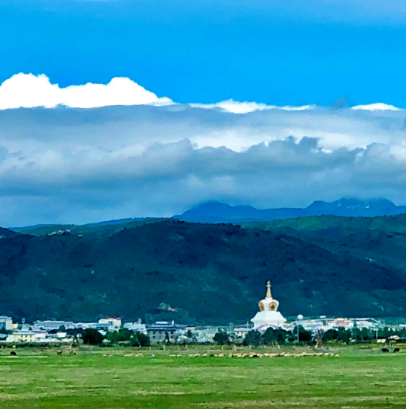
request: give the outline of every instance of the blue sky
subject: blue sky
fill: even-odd
[[[64,86],[89,82],[104,83],[117,76],[129,77],[147,89],[180,102],[212,103],[231,98],[242,101],[253,101],[279,105],[298,105],[313,104],[330,106],[343,97],[349,105],[366,104],[380,102],[406,108],[404,70],[406,63],[406,10],[401,1],[324,0],[294,1],[244,1],[162,1],[158,0],[138,1],[121,0],[111,1],[40,0],[33,1],[15,0],[3,0],[0,5],[0,83],[18,72],[45,74],[54,82]]]
[[[139,216],[171,216],[205,200],[217,200],[233,204],[248,204],[259,208],[308,206],[314,200],[336,200],[342,197],[387,198],[399,205],[406,205],[406,2],[402,0],[194,0],[0,0],[0,226],[18,226],[45,223],[82,223]]]

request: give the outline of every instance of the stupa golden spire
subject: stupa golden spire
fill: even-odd
[[[272,298],[271,291],[271,283],[269,280],[267,283],[267,287],[266,298]]]

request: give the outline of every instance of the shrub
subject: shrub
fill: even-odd
[[[95,329],[86,329],[83,333],[82,338],[83,336],[83,342],[84,344],[97,345],[101,344],[104,338],[102,334],[98,331]]]
[[[228,345],[230,342],[229,336],[228,336],[227,332],[219,330],[215,335],[213,339],[216,344],[219,345]]]

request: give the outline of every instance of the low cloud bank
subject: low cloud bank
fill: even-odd
[[[242,103],[231,100],[211,105],[177,104],[166,98],[160,98],[127,79],[114,79],[108,85],[93,84],[63,88],[51,84],[45,76],[15,76],[0,86],[0,205],[0,226],[17,226],[41,223],[83,223],[117,218],[143,216],[170,216],[202,201],[213,199],[235,204],[250,204],[257,207],[306,206],[314,200],[334,200],[344,196],[356,196],[364,198],[385,197],[399,204],[406,204],[406,111],[382,104],[341,109],[325,108],[315,106],[279,108],[258,103]],[[61,103],[73,108],[60,108]],[[20,88],[25,80],[28,86]]]

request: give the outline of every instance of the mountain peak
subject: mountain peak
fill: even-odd
[[[328,212],[336,211],[340,213],[343,212],[360,212],[364,211],[369,212],[378,212],[392,211],[396,209],[396,207],[394,203],[386,199],[375,199],[363,200],[355,198],[343,198],[332,202],[316,201],[306,208],[307,211],[320,213],[323,214],[333,214]]]
[[[333,202],[320,201],[316,201],[306,208],[294,208],[268,209],[260,210],[250,206],[232,206],[216,201],[205,202],[192,208],[176,218],[191,222],[226,223],[231,223],[253,221],[268,221],[278,219],[294,218],[307,216],[330,215],[354,217],[371,217],[406,213],[406,207],[398,207],[388,199],[372,199],[364,200],[356,198],[342,198]]]
[[[174,217],[187,221],[209,222],[214,223],[233,222],[242,219],[250,220],[258,211],[258,210],[250,206],[232,206],[216,201],[208,201],[200,204],[183,213],[184,214]]]

